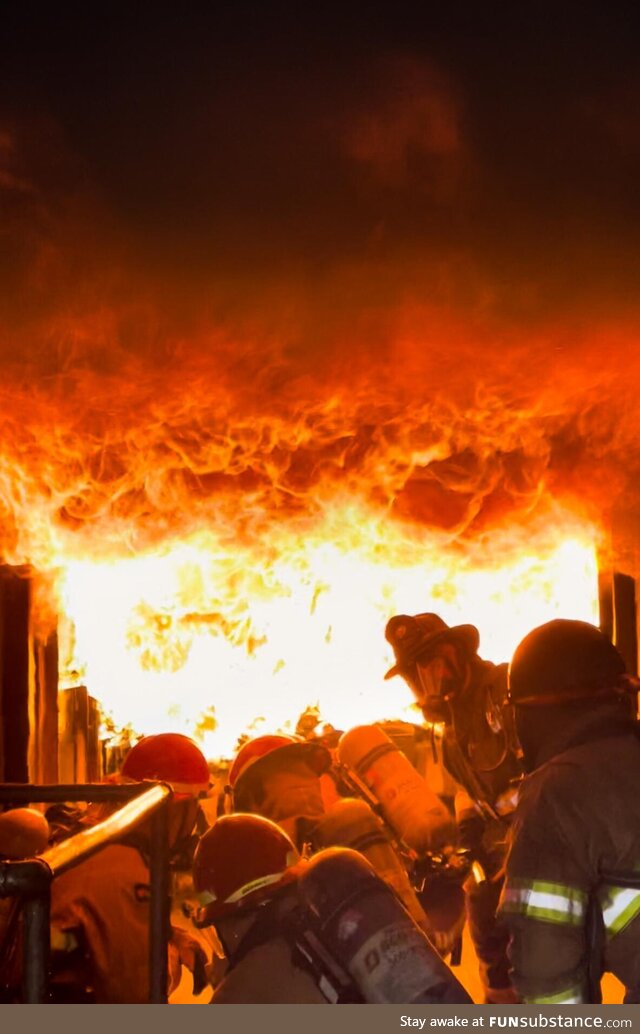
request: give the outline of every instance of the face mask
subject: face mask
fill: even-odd
[[[437,653],[416,661],[413,678],[408,679],[417,701],[427,721],[436,722],[447,721],[450,717],[450,709],[448,700],[466,684],[465,672],[454,648],[448,644],[443,644],[438,649]]]
[[[260,814],[281,825],[284,820],[303,817],[311,819],[318,818],[324,814],[324,805],[319,777],[304,763],[294,763],[285,770],[271,771],[263,780],[263,796],[260,806]]]

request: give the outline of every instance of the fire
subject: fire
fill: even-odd
[[[540,265],[509,277],[484,238],[465,244],[463,229],[486,224],[460,215],[457,192],[482,181],[458,90],[429,66],[421,71],[412,65],[390,72],[387,87],[345,107],[345,120],[323,119],[341,174],[329,180],[326,207],[300,206],[300,224],[271,210],[262,228],[244,220],[260,210],[251,178],[251,203],[230,210],[227,232],[190,256],[169,233],[139,241],[99,192],[78,193],[74,159],[57,135],[36,134],[63,162],[48,183],[48,165],[33,160],[25,127],[8,128],[0,138],[0,187],[8,194],[7,271],[0,307],[0,554],[6,564],[27,565],[55,583],[47,614],[40,600],[40,620],[58,616],[63,686],[82,679],[118,725],[129,724],[140,734],[173,727],[201,735],[209,754],[228,753],[247,729],[289,728],[306,706],[318,704],[324,720],[338,726],[401,714],[411,701],[401,680],[383,682],[391,658],[382,632],[391,613],[435,610],[450,622],[473,622],[481,631],[481,656],[504,661],[527,629],[557,614],[597,620],[596,553],[605,546],[618,568],[637,576],[639,495],[637,315],[632,300],[621,306],[588,286],[564,295],[566,270],[537,245]],[[354,234],[343,226],[346,182],[354,182]],[[277,170],[277,198],[282,195],[280,151],[263,169]],[[307,166],[320,172],[315,143]],[[427,198],[445,207],[436,219]]]
[[[451,623],[473,622],[481,632],[481,656],[496,661],[507,660],[517,642],[532,626],[558,615],[597,622],[597,567],[594,529],[567,514],[557,514],[552,528],[529,530],[525,539],[503,531],[462,551],[431,531],[383,519],[360,502],[342,503],[299,535],[287,525],[272,527],[267,547],[230,545],[206,531],[127,559],[68,559],[60,585],[62,607],[69,623],[62,650],[67,682],[81,677],[118,725],[130,724],[139,734],[174,729],[199,736],[209,757],[229,756],[242,733],[291,730],[304,708],[317,705],[323,720],[338,728],[383,718],[413,717],[410,693],[400,678],[385,683],[383,675],[393,660],[384,637],[385,622],[393,613],[435,610]]]
[[[288,334],[201,328],[188,339],[173,339],[164,327],[128,351],[117,313],[55,324],[56,338],[65,341],[46,378],[37,357],[11,368],[0,386],[0,550],[6,563],[27,564],[57,581],[53,612],[65,618],[60,637],[63,686],[81,679],[118,726],[131,725],[138,734],[173,728],[201,736],[209,756],[228,755],[245,732],[291,729],[305,707],[318,705],[323,720],[337,727],[409,714],[410,696],[401,680],[383,681],[392,659],[382,633],[391,614],[434,610],[450,622],[474,622],[481,632],[481,656],[504,661],[529,628],[558,614],[597,621],[596,551],[605,546],[620,557],[619,510],[637,513],[631,486],[636,426],[621,390],[610,406],[612,371],[596,369],[603,340],[577,335],[562,377],[544,358],[543,342],[517,335],[515,344],[467,321],[410,306],[395,313],[376,338],[368,324],[329,326],[321,343],[301,323],[299,352]],[[604,342],[613,356],[629,338],[612,333]]]

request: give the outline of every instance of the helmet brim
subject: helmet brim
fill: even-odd
[[[444,642],[459,642],[469,653],[477,653],[480,642],[478,628],[468,623],[448,628],[429,636],[414,646],[401,661],[399,661],[386,672],[384,679],[387,680],[397,675],[401,675],[419,659],[421,654]]]
[[[278,895],[287,887],[296,881],[307,863],[305,859],[300,859],[283,872],[277,882],[273,882],[237,901],[212,900],[196,911],[194,924],[198,928],[204,928],[227,916],[236,916],[250,913]]]
[[[286,763],[287,759],[292,758],[304,760],[318,777],[327,772],[331,766],[332,760],[329,750],[323,744],[312,742],[298,742],[285,745],[255,759],[241,774],[238,778],[233,789],[234,797],[241,797],[249,788],[253,782],[258,781],[268,771]]]

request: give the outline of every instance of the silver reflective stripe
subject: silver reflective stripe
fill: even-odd
[[[604,924],[608,935],[613,936],[622,931],[640,912],[640,890],[629,888],[606,886],[600,892],[600,899]]]
[[[250,894],[280,881],[283,876],[283,871],[278,873],[266,875],[253,880],[239,888],[225,899],[225,903],[235,903]]]
[[[501,911],[519,913],[543,921],[572,925],[578,925],[583,921],[586,913],[587,895],[577,887],[544,881],[511,881],[504,889],[501,905]]]

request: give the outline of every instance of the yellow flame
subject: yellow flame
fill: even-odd
[[[392,614],[436,610],[449,624],[471,622],[481,630],[480,656],[496,661],[507,660],[523,634],[539,623],[560,615],[597,622],[597,565],[595,530],[564,514],[552,527],[529,532],[525,540],[496,535],[463,551],[431,533],[382,521],[358,504],[342,502],[301,535],[277,527],[264,550],[223,547],[213,533],[202,533],[154,552],[116,561],[70,560],[65,564],[61,601],[73,633],[66,636],[65,670],[82,673],[90,690],[119,725],[131,725],[140,733],[174,730],[199,735],[209,757],[230,756],[241,734],[291,730],[305,707],[317,704],[323,720],[343,729],[366,721],[410,716],[411,694],[401,679],[383,680],[394,659],[384,636],[385,623]]]

